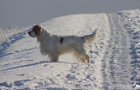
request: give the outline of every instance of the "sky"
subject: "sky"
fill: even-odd
[[[74,14],[86,14],[105,13],[111,13],[123,10],[138,9],[140,9],[140,0],[0,0],[0,28],[11,27],[17,25],[15,26],[21,27],[30,26],[30,25],[42,23],[50,19],[51,19],[62,16]]]

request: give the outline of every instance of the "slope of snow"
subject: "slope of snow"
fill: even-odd
[[[33,90],[104,90],[127,90],[140,89],[140,57],[139,58],[140,52],[140,34],[139,36],[140,30],[140,10],[132,10],[130,11],[123,11],[111,14],[107,14],[103,13],[99,14],[86,14],[72,15],[60,17],[50,20],[41,24],[51,33],[57,35],[70,35],[83,36],[91,33],[98,29],[98,33],[97,38],[93,42],[88,44],[88,51],[90,55],[91,64],[84,64],[78,60],[69,53],[64,55],[60,57],[59,62],[54,63],[50,63],[48,56],[41,56],[39,49],[39,45],[36,39],[32,38],[28,36],[27,32],[29,28],[22,30],[13,35],[6,35],[9,36],[7,40],[1,40],[4,41],[0,46],[0,90]]]
[[[76,35],[81,36],[85,35],[90,34],[95,31],[98,27],[99,31],[98,38],[92,43],[88,45],[89,47],[89,51],[91,59],[92,64],[84,64],[74,58],[71,54],[67,54],[60,57],[60,61],[57,63],[52,63],[48,62],[49,60],[48,56],[41,56],[39,50],[38,46],[39,46],[36,40],[28,36],[27,33],[23,32],[14,35],[7,40],[2,44],[1,43],[0,59],[1,63],[0,64],[0,83],[1,89],[51,89],[49,90],[56,89],[62,90],[73,89],[98,89],[102,87],[101,83],[103,79],[102,80],[101,71],[101,59],[102,59],[106,44],[109,37],[109,30],[110,30],[107,17],[106,14],[100,14],[90,15],[87,14],[83,15],[74,15],[61,17],[42,23],[43,26],[47,28],[49,32],[54,34],[61,35]]]

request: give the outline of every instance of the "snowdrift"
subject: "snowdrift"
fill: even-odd
[[[140,10],[132,10],[128,11],[121,11],[116,13],[110,14],[101,13],[99,14],[86,14],[72,15],[55,18],[40,24],[44,27],[51,33],[57,35],[61,35],[65,36],[70,35],[83,36],[92,33],[96,29],[98,29],[98,34],[96,40],[89,44],[88,45],[88,51],[90,55],[91,64],[84,64],[75,58],[69,53],[64,55],[60,57],[59,62],[54,63],[50,63],[48,56],[41,56],[39,49],[39,45],[36,39],[32,38],[28,36],[27,32],[32,26],[21,29],[23,30],[18,30],[12,34],[5,33],[7,37],[1,36],[0,53],[0,90],[50,90],[99,90],[106,89],[104,90],[117,89],[125,90],[131,89],[129,90],[136,89],[140,89],[140,65],[139,67],[140,61],[140,34],[139,36],[140,30]],[[1,35],[3,34],[1,29]]]

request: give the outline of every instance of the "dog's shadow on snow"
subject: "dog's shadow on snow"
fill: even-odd
[[[40,64],[44,63],[48,63],[48,61],[42,61],[38,62],[30,64],[24,65],[13,67],[7,69],[1,70],[0,71],[5,71],[15,69],[21,68],[28,67]]]
[[[61,62],[56,62],[44,61],[39,61],[41,62],[37,62],[30,64],[24,65],[13,67],[7,69],[1,70],[0,71],[4,71],[16,69],[20,68],[29,67],[41,64],[45,64],[44,67],[45,67],[50,64],[52,63],[61,64],[59,63],[70,64],[79,64],[77,63],[66,62],[60,61]]]

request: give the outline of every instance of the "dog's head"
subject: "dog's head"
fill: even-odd
[[[37,37],[37,36],[41,35],[42,31],[42,27],[40,25],[37,25],[33,26],[32,30],[28,32],[29,36],[33,37]]]

